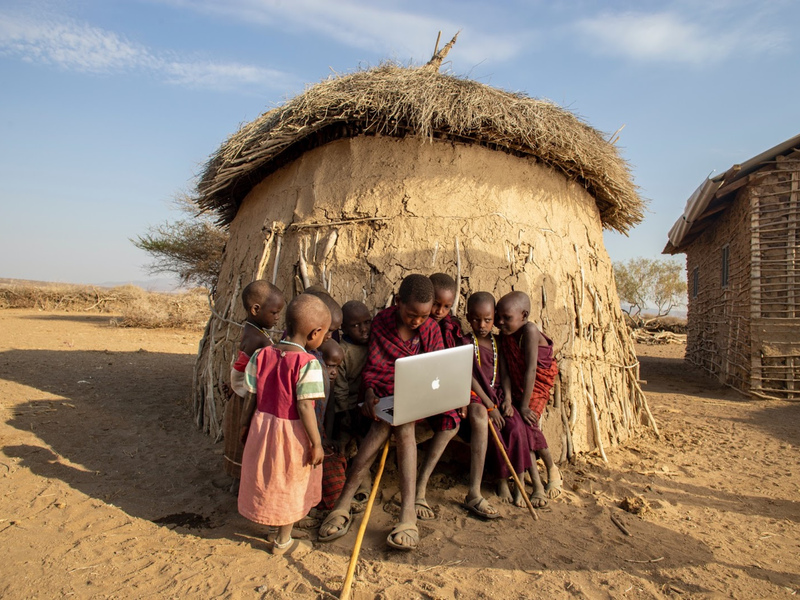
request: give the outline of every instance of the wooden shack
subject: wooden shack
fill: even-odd
[[[684,213],[671,229],[664,254],[686,253],[688,288],[688,334],[686,360],[718,376],[723,383],[756,397],[767,398],[800,399],[800,272],[798,268],[798,252],[800,207],[800,134],[704,182],[688,200]]]

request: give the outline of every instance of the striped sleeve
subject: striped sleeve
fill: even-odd
[[[244,386],[247,391],[254,394],[257,394],[257,382],[258,360],[260,349],[253,353],[245,369],[244,378]]]
[[[300,369],[296,386],[296,394],[297,400],[308,400],[320,398],[325,398],[324,373],[322,368],[318,360],[312,359]]]

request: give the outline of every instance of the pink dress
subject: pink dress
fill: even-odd
[[[246,385],[249,391],[257,394],[257,407],[251,422],[243,454],[238,504],[240,514],[252,521],[267,525],[279,526],[297,522],[319,503],[321,496],[322,467],[313,468],[310,464],[310,441],[297,411],[297,401],[324,398],[323,370],[314,356],[304,352],[286,352],[274,347],[266,347],[254,353],[246,369]]]

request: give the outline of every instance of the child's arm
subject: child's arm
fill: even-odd
[[[504,398],[502,404],[502,413],[504,417],[509,418],[513,416],[514,410],[512,403],[511,383],[504,354],[498,350],[498,359],[500,362],[499,371],[500,381],[504,394]]]
[[[472,380],[472,390],[479,398],[488,411],[489,416],[497,427],[501,429],[505,426],[505,421],[501,413],[500,406],[497,405],[489,398],[476,378],[473,375]]]
[[[532,323],[527,323],[524,327],[522,338],[525,346],[524,351],[526,364],[526,368],[522,398],[520,402],[519,410],[523,420],[530,425],[535,425],[538,417],[529,409],[529,404],[533,391],[535,385],[540,335],[538,328]]]
[[[312,399],[307,400],[297,400],[297,406],[298,414],[311,443],[311,457],[310,464],[315,467],[323,462],[324,453],[318,428]]]
[[[344,357],[338,367],[337,377],[334,383],[332,397],[332,401],[328,405],[333,404],[333,411],[338,413],[347,409],[350,394],[349,383],[347,376],[348,358],[347,352]]]
[[[257,394],[249,391],[245,397],[244,404],[240,418],[240,439],[243,444],[245,444],[248,433],[251,420],[257,405]]]

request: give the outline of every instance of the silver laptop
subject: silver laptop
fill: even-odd
[[[394,426],[401,425],[468,405],[470,401],[474,349],[470,344],[462,346],[402,358],[395,360],[394,396],[382,397],[375,408],[376,416]]]

